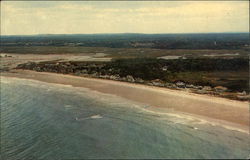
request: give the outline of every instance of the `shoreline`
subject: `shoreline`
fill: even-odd
[[[39,72],[24,70],[12,70],[8,72],[2,72],[0,76],[12,77],[37,80],[50,83],[55,83],[67,85],[71,85],[74,87],[82,87],[97,91],[104,93],[116,95],[127,99],[135,101],[140,103],[147,104],[156,108],[168,109],[182,113],[202,119],[207,120],[208,122],[212,121],[216,123],[223,124],[230,127],[237,128],[243,130],[249,134],[249,103],[247,102],[236,101],[223,98],[206,95],[202,95],[183,91],[174,90],[152,86],[148,86],[140,84],[133,84],[126,82],[122,82],[102,79],[81,77],[78,76],[61,74],[44,72]]]

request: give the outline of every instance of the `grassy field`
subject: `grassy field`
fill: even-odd
[[[108,54],[107,56],[115,59],[124,58],[152,58],[164,56],[184,56],[188,58],[194,58],[206,56],[206,58],[215,58],[217,57],[213,55],[221,55],[222,58],[224,54],[237,54],[237,57],[242,57],[247,58],[249,52],[246,50],[241,49],[233,50],[204,50],[182,49],[172,49],[174,50],[167,49],[163,49],[141,48],[113,48],[97,47],[65,46],[57,47],[59,46],[2,46],[0,50],[1,53],[8,53],[31,54],[82,54],[82,53],[86,54],[103,53]],[[229,57],[231,57],[227,55],[223,57]],[[210,55],[212,56],[207,56]]]

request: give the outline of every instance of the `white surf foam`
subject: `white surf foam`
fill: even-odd
[[[75,117],[76,121],[81,121],[91,119],[100,119],[104,117],[99,114],[96,115],[93,115],[89,117],[81,118],[76,117],[76,119]]]
[[[94,115],[89,118],[95,119],[98,119],[103,118],[101,115],[97,114],[98,115]]]
[[[219,123],[209,121],[205,119],[179,112],[170,109],[166,109],[166,111],[159,111],[153,110],[154,107],[144,104],[136,102],[114,95],[107,94],[96,91],[91,90],[87,88],[77,87],[70,85],[59,84],[43,82],[36,80],[25,79],[21,78],[10,77],[6,77],[2,78],[1,81],[7,83],[14,82],[18,82],[23,84],[27,84],[36,87],[46,87],[46,89],[50,90],[54,89],[62,91],[73,92],[75,94],[81,95],[87,98],[90,98],[103,103],[114,104],[114,105],[125,106],[129,107],[136,108],[144,112],[149,113],[155,115],[160,115],[162,120],[166,119],[172,121],[177,124],[189,124],[187,125],[194,124],[192,125],[201,124],[209,124],[212,126],[221,126],[227,129],[242,132],[249,134],[249,132],[244,130]],[[95,119],[102,118],[102,116],[98,115],[93,115],[93,116],[86,118],[76,118],[76,120],[82,120],[92,118],[90,119]],[[168,117],[172,117],[172,119],[170,118]],[[196,128],[198,127],[193,127]]]
[[[141,111],[155,115],[160,115],[162,120],[166,120],[171,121],[176,124],[192,125],[191,127],[196,130],[199,128],[195,127],[197,125],[208,124],[213,127],[217,127],[216,126],[225,128],[226,129],[240,132],[244,133],[249,134],[249,131],[236,127],[229,125],[228,126],[226,122],[225,123],[221,122],[215,122],[220,120],[212,120],[210,121],[208,117],[206,121],[206,118],[201,118],[198,116],[193,115],[189,115],[189,114],[176,111],[167,110],[167,109],[163,111],[162,110],[160,111],[153,110],[153,107],[145,107],[138,105],[132,105],[136,108],[140,109]]]

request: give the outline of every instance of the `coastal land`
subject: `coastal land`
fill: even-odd
[[[51,83],[70,85],[74,87],[82,87],[104,93],[115,95],[150,106],[152,106],[146,109],[165,109],[169,112],[175,112],[182,116],[187,115],[219,124],[221,124],[242,130],[249,133],[249,102],[250,98],[249,91],[249,33],[235,34],[222,34],[192,34],[170,35],[166,34],[160,35],[129,34],[93,35],[48,35],[26,36],[21,38],[17,36],[5,36],[1,37],[0,62],[0,72],[2,76],[36,80]]]
[[[138,84],[133,84],[125,82],[120,82],[116,81],[91,78],[81,77],[70,75],[52,73],[42,72],[38,72],[26,70],[13,70],[1,73],[1,76],[13,77],[43,81],[44,82],[62,84],[67,85],[71,85],[74,87],[82,87],[87,88],[104,93],[116,95],[125,98],[148,105],[152,106],[156,108],[162,108],[167,109],[171,111],[176,111],[202,119],[207,120],[216,124],[222,124],[248,133],[249,119],[249,103],[222,98],[205,95],[200,95],[183,91],[172,90],[170,89],[144,85]]]

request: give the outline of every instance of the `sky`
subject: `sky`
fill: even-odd
[[[104,2],[74,1],[42,1],[38,2],[32,1],[1,1],[1,35],[22,35],[45,34],[81,34],[104,33],[190,33],[231,32],[249,32],[249,1],[160,1],[117,1],[113,2],[109,1]]]

